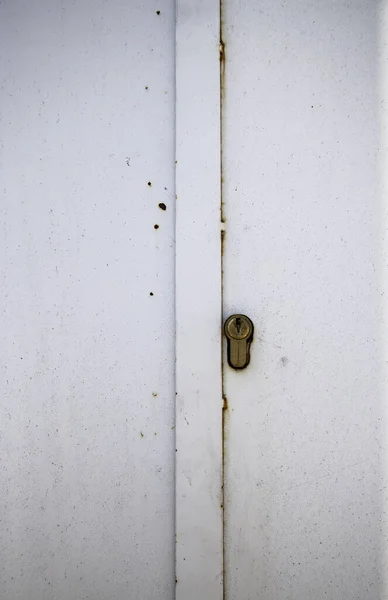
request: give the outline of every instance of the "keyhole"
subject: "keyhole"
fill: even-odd
[[[238,317],[236,319],[236,327],[238,335],[240,335],[241,323],[241,319],[242,318]]]

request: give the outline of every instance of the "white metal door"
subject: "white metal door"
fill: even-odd
[[[239,373],[226,366],[224,388],[228,405],[224,421],[225,474],[225,591],[227,600],[324,600],[386,599],[382,580],[385,545],[382,494],[385,486],[382,465],[382,429],[386,400],[383,339],[384,273],[383,222],[385,215],[377,165],[381,126],[379,108],[384,82],[380,62],[383,35],[381,5],[376,1],[300,1],[261,0],[257,2],[223,1],[223,40],[227,51],[223,87],[223,205],[226,233],[224,260],[224,315],[245,312],[256,325],[250,366]]]
[[[1,152],[0,249],[1,274],[0,531],[0,596],[2,600],[171,600],[174,595],[174,400],[174,45],[175,11],[173,1],[106,0],[11,0],[0,3]]]

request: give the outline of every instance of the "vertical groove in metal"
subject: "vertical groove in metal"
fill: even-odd
[[[225,72],[226,66],[225,61],[226,57],[223,30],[223,0],[220,0],[219,13],[220,24],[219,31],[220,67],[220,195],[221,247],[221,315],[222,319],[221,326],[223,332],[223,324],[225,320],[223,296],[224,282],[224,253],[226,241],[226,233],[224,203],[223,166],[223,106],[225,90]],[[224,383],[224,367],[225,363],[223,350],[224,346],[222,342],[221,347],[221,366],[222,388],[222,397],[223,401],[222,410],[222,573],[223,583],[222,594],[223,600],[225,600],[226,596],[225,581],[225,512],[225,444],[226,424],[228,405]]]

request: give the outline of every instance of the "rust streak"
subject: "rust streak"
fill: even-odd
[[[226,56],[226,49],[225,44],[222,38],[222,12],[220,18],[220,36],[219,49],[220,71],[220,164],[221,195],[220,208],[221,222],[225,223],[224,205],[223,198],[223,186],[224,182],[223,175],[223,107],[225,99],[225,78]]]
[[[220,45],[220,61],[223,67],[224,67],[225,57],[225,44],[223,40],[221,38],[220,42],[219,47]]]

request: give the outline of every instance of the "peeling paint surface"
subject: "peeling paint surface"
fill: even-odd
[[[171,600],[174,596],[174,360],[174,4],[168,0],[160,2],[85,0],[81,2],[16,0],[0,4],[1,149],[0,250],[1,337],[0,464],[0,596],[2,600]],[[159,202],[169,207],[161,212]]]

